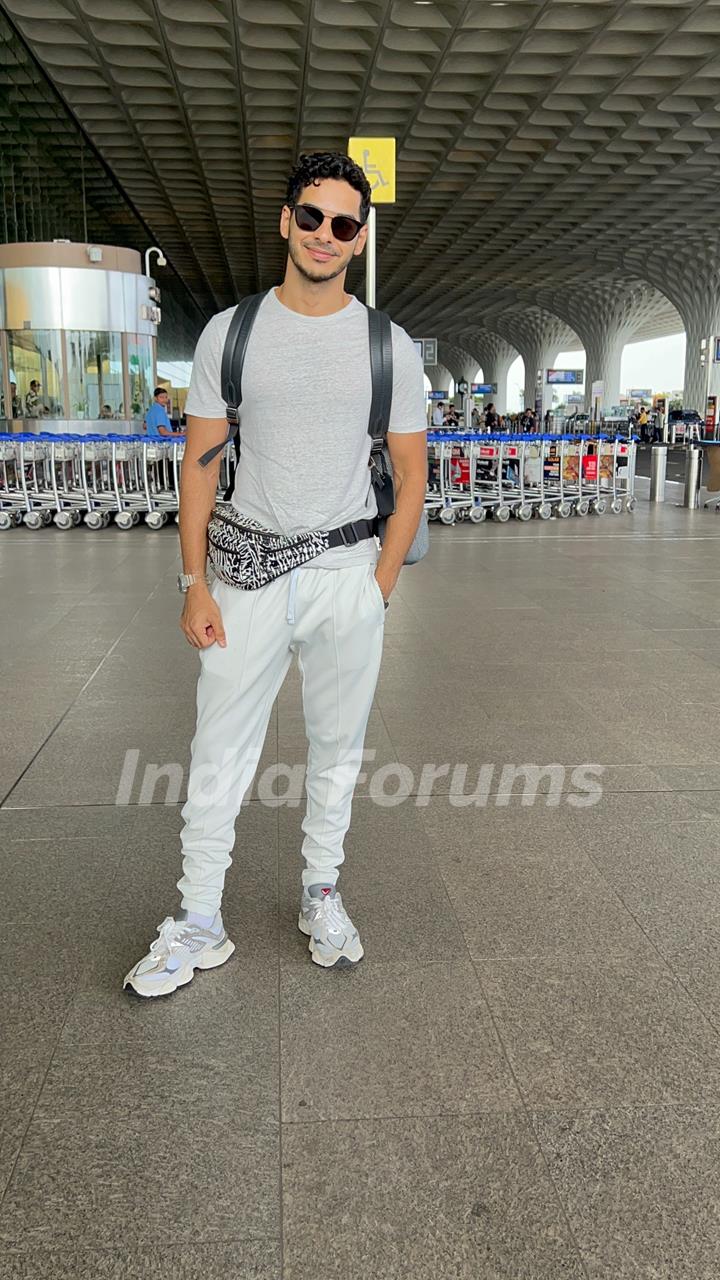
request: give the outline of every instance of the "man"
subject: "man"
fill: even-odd
[[[432,427],[442,429],[444,422],[444,407],[442,402],[438,402],[436,401],[433,408],[432,415]]]
[[[497,431],[499,427],[499,418],[494,403],[490,402],[487,406],[485,412],[485,427],[488,432]]]
[[[171,420],[168,413],[169,399],[167,391],[161,387],[156,387],[154,391],[154,400],[146,415],[145,424],[147,432],[166,436],[173,435]]]
[[[180,912],[164,921],[149,954],[131,970],[124,982],[144,997],[166,994],[192,979],[194,969],[221,965],[235,949],[221,921],[221,898],[234,840],[234,823],[260,754],[272,706],[294,655],[302,671],[305,726],[309,742],[299,927],[308,937],[312,961],[325,968],[357,964],[364,951],[336,887],[367,723],[380,664],[385,611],[422,514],[427,470],[423,369],[412,339],[396,325],[392,327],[394,378],[388,445],[394,469],[396,503],[379,558],[374,537],[333,549],[256,590],[241,591],[215,580],[210,590],[205,579],[208,521],[215,501],[221,454],[204,470],[198,459],[226,438],[226,407],[220,391],[221,357],[233,307],[210,320],[197,346],[187,404],[187,438],[182,473],[180,532],[186,596],[180,627],[202,658],[197,698],[198,715],[181,840],[184,854]],[[368,471],[371,392],[367,310],[344,290],[347,267],[365,248],[371,191],[364,174],[346,155],[316,154],[302,157],[290,176],[279,229],[289,248],[284,282],[264,297],[247,346],[242,380],[241,453],[232,502],[243,515],[290,537],[307,530],[334,530],[353,520],[371,520],[377,509]],[[202,790],[206,779],[213,793],[209,802]]]
[[[29,418],[40,418],[43,407],[40,402],[40,394],[41,388],[40,384],[37,380],[33,379],[30,383],[29,389],[25,397],[25,416]]]

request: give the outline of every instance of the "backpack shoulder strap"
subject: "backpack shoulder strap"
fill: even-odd
[[[391,321],[386,313],[367,307],[368,322],[372,396],[368,427],[368,431],[372,439],[371,451],[382,447],[389,427],[393,388],[393,354]]]
[[[235,438],[236,457],[239,456],[239,418],[238,413],[242,400],[242,376],[245,357],[250,336],[258,311],[267,291],[245,297],[236,307],[231,319],[224,345],[221,364],[221,395],[226,404],[229,429],[225,440],[202,455],[199,460],[201,466],[205,466],[223,450],[228,442]]]

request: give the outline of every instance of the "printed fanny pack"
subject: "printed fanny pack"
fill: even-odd
[[[214,573],[224,583],[245,590],[256,589],[334,547],[348,546],[377,534],[382,542],[386,520],[395,510],[392,468],[386,442],[392,399],[393,380],[392,337],[389,316],[368,307],[369,350],[372,386],[372,398],[368,429],[371,438],[370,479],[376,498],[378,516],[374,521],[361,520],[330,531],[313,531],[290,537],[279,534],[242,515],[229,501],[234,490],[234,470],[223,501],[214,508],[208,527],[208,554]],[[222,394],[227,406],[229,429],[226,440],[205,453],[199,460],[204,467],[234,439],[236,469],[240,458],[239,411],[242,400],[242,372],[250,334],[265,292],[244,299],[235,309],[223,349],[221,372]],[[416,536],[404,563],[414,563],[426,553],[428,546],[427,522],[424,512]]]
[[[314,531],[304,533],[291,538],[265,528],[258,522],[241,514],[230,502],[216,505],[208,526],[209,556],[215,575],[227,585],[246,590],[253,590],[263,586],[293,569],[305,564],[333,547],[352,544],[373,535],[374,521],[359,521],[328,532]]]

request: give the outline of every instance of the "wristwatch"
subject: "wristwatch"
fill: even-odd
[[[179,591],[184,594],[188,591],[189,587],[200,581],[205,581],[207,584],[207,578],[205,574],[179,574],[177,579]]]

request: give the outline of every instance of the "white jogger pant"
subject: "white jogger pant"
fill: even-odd
[[[187,801],[182,811],[183,876],[178,883],[184,909],[211,916],[218,910],[235,837],[234,825],[260,756],[272,707],[295,654],[301,671],[306,732],[309,744],[306,778],[307,808],[304,824],[302,884],[335,883],[344,858],[343,841],[350,822],[352,796],[361,765],[364,739],[381,660],[385,609],[372,562],[338,569],[302,567],[255,591],[241,591],[216,582],[211,590],[223,617],[227,640],[224,650],[216,644],[201,652],[201,671],[197,692],[197,725],[193,741]]]

